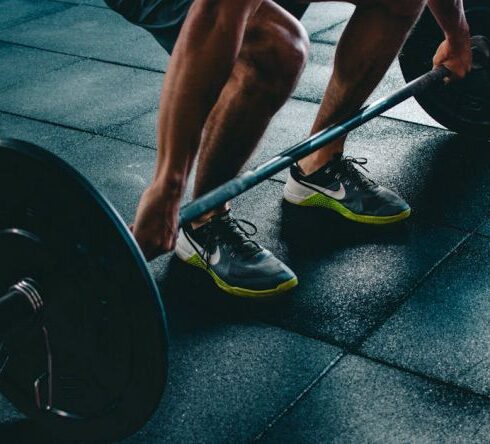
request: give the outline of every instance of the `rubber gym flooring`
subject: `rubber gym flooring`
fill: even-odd
[[[413,206],[413,216],[404,223],[388,227],[367,227],[348,223],[322,211],[295,210],[280,201],[285,172],[236,199],[235,215],[253,221],[259,228],[257,239],[297,271],[301,285],[289,296],[271,304],[251,304],[232,300],[220,293],[200,271],[188,268],[169,254],[151,264],[166,304],[171,330],[170,382],[158,412],[147,425],[125,443],[358,442],[490,442],[490,143],[470,141],[443,129],[428,117],[412,100],[350,134],[348,154],[369,158],[368,168],[375,179],[399,192]],[[99,0],[75,1],[0,0],[0,135],[32,141],[57,154],[79,169],[110,199],[128,222],[132,220],[139,196],[151,178],[155,156],[154,125],[158,95],[168,58],[147,33],[122,20]],[[353,8],[344,3],[314,4],[303,19],[312,40],[310,61],[296,92],[274,120],[250,164],[254,165],[307,136],[332,65],[335,44]],[[0,443],[53,442],[0,397]],[[379,97],[404,84],[396,62],[373,96]]]

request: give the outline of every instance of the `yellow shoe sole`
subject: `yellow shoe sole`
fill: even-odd
[[[252,290],[244,288],[231,286],[221,279],[214,271],[210,269],[198,254],[195,254],[185,262],[191,265],[205,270],[210,275],[218,287],[227,293],[236,296],[246,298],[265,298],[279,295],[290,290],[298,285],[298,280],[296,276],[288,281],[282,283],[273,289],[259,290]]]
[[[411,210],[410,208],[395,215],[389,216],[374,216],[357,214],[353,212],[334,199],[319,193],[315,193],[300,203],[288,201],[293,204],[301,206],[326,208],[335,212],[352,221],[365,224],[378,225],[389,224],[398,222],[407,218],[411,215]]]

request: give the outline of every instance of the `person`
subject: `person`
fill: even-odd
[[[271,119],[293,92],[307,61],[309,40],[300,20],[309,4],[288,0],[106,0],[109,6],[133,23],[149,31],[171,55],[161,94],[157,134],[158,153],[154,178],[141,197],[132,231],[148,260],[174,248],[179,258],[208,272],[218,286],[230,294],[248,297],[274,296],[297,285],[296,275],[270,252],[251,239],[253,224],[233,218],[229,203],[208,213],[178,230],[179,205],[194,161],[198,154],[194,197],[200,196],[237,175],[256,147]],[[338,43],[332,74],[311,131],[316,133],[359,109],[385,74],[426,5],[426,0],[352,0],[356,7]],[[402,198],[368,178],[361,170],[364,161],[343,155],[346,138],[342,138],[303,159],[291,168],[284,191],[284,198],[295,205],[325,207],[359,223],[384,224],[400,221],[410,215],[410,207]],[[463,77],[471,68],[470,34],[461,0],[429,0],[428,5],[446,36],[434,57],[434,65],[443,64],[452,71],[454,77]]]

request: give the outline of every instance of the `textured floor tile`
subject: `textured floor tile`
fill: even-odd
[[[18,46],[5,43],[0,43],[0,64],[2,68],[0,79],[0,92],[12,86],[26,81],[32,83],[41,77],[45,73],[59,69],[64,66],[74,63],[79,59],[74,57],[56,54]]]
[[[364,344],[364,349],[368,354],[397,364],[471,389],[479,393],[490,395],[490,280],[488,272],[490,265],[490,239],[475,236],[457,255],[441,265],[437,270],[389,320]]]
[[[96,6],[108,8],[107,4],[103,1],[105,0],[81,0],[81,4],[84,4]]]
[[[20,25],[0,33],[0,39],[51,50],[63,52],[79,56],[95,58],[139,67],[163,70],[168,60],[168,56],[150,34],[137,26],[131,24],[112,10],[85,6],[71,8],[67,10],[31,21],[24,25]]]
[[[256,156],[251,160],[250,164],[254,165],[266,158],[263,156],[270,156],[307,137],[310,128],[316,115],[318,109],[318,105],[297,100],[291,99],[287,103],[278,113],[273,119],[264,136],[256,152]],[[104,131],[104,134],[122,139],[129,142],[152,147],[156,147],[156,127],[157,111],[153,110],[126,124],[121,125],[108,128]]]
[[[123,123],[122,125],[115,125],[104,129],[103,134],[112,137],[118,138],[128,142],[150,147],[156,149],[156,134],[157,110],[154,109],[127,123]]]
[[[45,0],[47,1],[25,0],[0,0],[0,30],[17,25],[21,23],[59,11],[62,11],[71,7],[71,5]]]
[[[479,233],[483,235],[483,236],[490,237],[490,222],[486,222],[488,223],[483,224],[481,228],[479,229]]]
[[[88,130],[97,131],[107,126],[128,121],[155,107],[158,100],[163,74],[98,62],[83,61],[44,76],[34,83],[23,84],[0,93],[0,111],[6,111],[25,116],[60,124]]]
[[[330,44],[312,43],[310,51],[310,59],[303,75],[293,96],[297,98],[314,102],[319,103],[322,98],[332,71],[335,51],[336,47]],[[414,99],[410,99],[387,111],[384,115],[398,119],[442,128],[442,126],[427,115]],[[389,95],[405,85],[403,77],[397,61],[395,61],[390,68],[379,85],[368,100],[367,103],[371,103],[375,100]]]
[[[88,5],[106,8],[108,8],[108,7],[104,0],[80,0],[79,3],[79,4],[84,5]]]
[[[156,153],[152,150],[136,147],[129,144],[100,137],[96,137],[72,149],[64,150],[58,153],[61,157],[77,169],[93,183],[112,203],[125,220],[129,222],[133,220],[137,204],[142,193],[150,183],[153,173]]]
[[[14,138],[33,143],[56,154],[59,154],[67,150],[76,150],[78,145],[86,143],[92,139],[92,135],[78,131],[67,129],[33,120],[0,113],[0,138]]]
[[[318,214],[302,212],[289,218],[287,209],[282,216],[281,226],[271,232],[266,230],[260,221],[261,236],[267,236],[263,243],[271,245],[271,249],[284,257],[284,251],[287,247],[286,261],[298,275],[300,284],[291,297],[291,302],[278,310],[270,310],[264,318],[276,324],[311,336],[352,346],[356,345],[374,327],[384,320],[404,299],[407,293],[461,238],[460,233],[447,229],[429,227],[412,223],[405,226],[382,230],[348,225],[340,221],[334,222]],[[280,229],[280,245],[276,244],[271,234]],[[248,217],[256,222],[260,220],[256,212]],[[244,207],[239,206],[240,214],[245,214]]]
[[[338,352],[335,348],[271,327],[249,324],[219,325],[174,335],[171,342],[169,385],[160,409],[143,430],[124,442],[131,443],[187,443],[191,442],[212,443],[244,443],[260,432],[273,417],[284,409],[334,358]]]
[[[333,442],[338,443],[373,442],[395,443],[406,442],[429,443],[443,442],[448,443],[486,443],[490,432],[490,401],[449,387],[435,384],[423,379],[355,357],[348,356],[329,372],[320,383],[267,433],[261,442],[280,443],[284,442],[303,443]]]
[[[406,292],[417,282],[452,248],[459,242],[463,234],[456,230],[434,227],[414,222],[390,227],[374,227],[349,224],[325,213],[294,208],[280,203],[282,185],[268,182],[240,196],[235,203],[235,216],[253,222],[259,230],[254,238],[297,272],[299,287],[273,303],[260,305],[244,304],[228,298],[217,289],[206,273],[174,260],[161,278],[163,292],[176,304],[186,307],[185,317],[181,322],[198,323],[221,319],[233,321],[245,319],[263,320],[306,335],[349,345],[356,344],[375,326],[386,318],[402,301]]]
[[[348,19],[354,10],[354,6],[348,3],[334,2],[327,2],[323,3],[319,2],[320,3],[311,3],[301,21],[311,37],[327,29],[334,27],[338,24]]]
[[[12,404],[8,400],[2,396],[0,396],[0,423],[4,424],[11,421],[16,420],[23,418],[23,416],[20,412],[16,411]],[[0,425],[0,438],[2,435],[2,428]]]
[[[323,29],[320,29],[311,35],[312,41],[320,43],[324,43],[329,45],[333,45],[337,44],[348,21],[349,15],[348,17],[344,17],[343,20],[336,23],[332,23],[332,25]]]

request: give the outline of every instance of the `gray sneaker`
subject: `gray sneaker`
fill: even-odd
[[[343,157],[339,155],[322,168],[310,175],[303,175],[297,165],[292,165],[284,191],[285,200],[296,205],[328,208],[355,222],[370,224],[387,224],[397,222],[409,217],[411,210],[409,206],[403,199],[393,192],[377,184],[366,176],[356,167],[359,166],[367,171],[364,166],[368,161],[363,158]]]
[[[180,230],[175,251],[178,257],[189,264],[203,269],[210,275],[218,287],[230,294],[237,296],[258,298],[274,296],[297,286],[298,280],[293,272],[270,252],[249,238],[256,233],[256,227],[249,222],[235,219],[227,213],[216,217],[206,224],[196,229],[186,225]],[[253,228],[254,232],[248,234],[243,225],[247,225]]]

